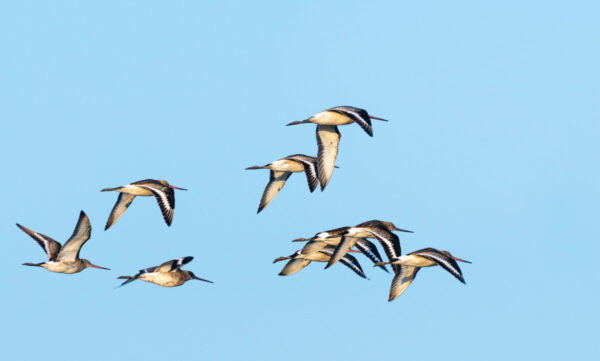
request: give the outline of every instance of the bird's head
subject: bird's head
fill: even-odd
[[[182,188],[170,185],[167,181],[163,180],[158,180],[159,183],[167,187],[174,189],[182,190],[187,191],[187,189]]]
[[[466,263],[472,263],[472,262],[458,258],[455,257],[450,254],[450,252],[446,251],[440,251],[440,252],[453,259],[457,261],[458,261]]]

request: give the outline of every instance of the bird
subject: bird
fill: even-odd
[[[281,276],[287,276],[297,272],[305,267],[313,261],[322,262],[327,262],[333,253],[334,248],[331,246],[326,246],[315,251],[311,249],[313,242],[309,242],[304,248],[287,257],[279,257],[272,262],[275,263],[285,260],[289,260],[282,270],[279,274]],[[367,278],[356,258],[351,255],[347,254],[339,260],[362,278]]]
[[[246,168],[246,170],[263,169],[270,169],[270,179],[263,193],[258,209],[257,213],[260,213],[273,199],[282,188],[291,174],[295,172],[305,172],[307,179],[310,192],[314,191],[318,185],[319,180],[317,174],[317,170],[316,165],[317,161],[315,157],[308,156],[301,154],[295,154],[272,162],[264,166],[253,166]]]
[[[382,262],[376,265],[390,264],[397,267],[398,271],[392,281],[389,297],[390,302],[400,296],[412,282],[420,268],[439,265],[455,277],[464,284],[465,282],[461,271],[456,261],[467,263],[471,262],[452,256],[449,251],[442,251],[432,248],[426,248],[391,259],[389,262]]]
[[[309,243],[314,242],[311,248],[316,249],[319,247],[323,248],[327,245],[338,246],[343,237],[342,236],[343,233],[351,227],[342,227],[317,233],[311,238],[298,238],[293,240],[293,242],[298,242],[309,241]],[[371,242],[365,238],[357,238],[355,244],[356,248],[374,263],[382,262],[382,259],[376,246]],[[386,272],[389,272],[385,265],[379,267]],[[352,250],[348,251],[352,253]]]
[[[121,216],[131,204],[136,196],[155,196],[162,213],[164,219],[169,227],[173,219],[175,204],[174,189],[182,190],[186,191],[187,189],[173,186],[164,180],[146,179],[119,187],[102,189],[101,192],[112,191],[116,191],[120,193],[116,203],[113,208],[105,226],[105,230],[109,229]]]
[[[85,213],[81,211],[77,224],[73,233],[69,239],[63,245],[49,237],[25,227],[17,223],[16,225],[23,231],[35,240],[44,250],[48,258],[48,262],[36,263],[23,263],[23,265],[41,267],[53,272],[70,274],[79,272],[89,267],[106,270],[110,269],[92,264],[89,260],[79,258],[80,249],[91,236],[91,225],[89,219]]]
[[[317,125],[316,131],[316,135],[318,146],[318,156],[317,167],[322,191],[325,189],[331,177],[337,156],[339,143],[341,135],[337,127],[339,125],[344,125],[356,122],[370,137],[374,136],[370,119],[374,119],[384,121],[388,120],[369,115],[366,110],[350,106],[339,106],[328,109],[316,114],[309,118],[301,121],[295,121],[288,124],[288,126],[306,123],[313,123]]]
[[[336,247],[332,256],[325,268],[329,268],[345,255],[347,251],[355,245],[358,239],[365,238],[374,238],[378,240],[384,249],[388,259],[392,259],[401,255],[401,249],[398,236],[391,231],[398,231],[412,233],[412,231],[396,227],[393,223],[385,221],[371,220],[349,228],[342,232],[342,239]]]
[[[179,286],[189,280],[194,279],[210,283],[215,283],[213,282],[196,276],[190,271],[179,269],[183,266],[193,260],[193,257],[189,256],[171,260],[163,263],[160,265],[140,270],[135,276],[119,276],[118,279],[126,279],[119,287],[138,279],[165,287],[174,287]]]

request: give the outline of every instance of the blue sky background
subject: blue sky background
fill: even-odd
[[[561,3],[545,1],[486,3],[475,1],[413,3],[340,1],[285,4],[278,2],[13,2],[0,4],[0,101],[3,204],[0,214],[2,308],[1,351],[6,360],[150,360],[186,358],[213,360],[360,360],[385,358],[419,360],[597,360],[600,291],[598,281],[600,174],[598,170],[600,96],[599,5],[594,2]],[[462,267],[467,282],[464,286],[440,268],[424,269],[402,297],[387,303],[391,277],[358,256],[370,280],[363,280],[339,265],[325,271],[318,263],[290,277],[276,276],[283,264],[271,264],[274,258],[290,254],[300,245],[289,240],[371,219],[389,220],[416,233],[401,236],[404,252],[433,246],[474,262]],[[304,175],[293,175],[275,200],[258,216],[255,212],[269,172],[243,170],[247,166],[266,163],[294,153],[317,154],[314,126],[284,126],[336,105],[354,105],[391,121],[375,123],[373,139],[354,124],[342,127],[338,166],[326,191],[309,194]],[[81,209],[92,219],[92,236],[81,255],[112,271],[89,269],[72,276],[21,266],[22,262],[46,260],[38,245],[13,224],[17,222],[63,242],[71,235]],[[173,225],[167,228],[153,198],[139,198],[109,231],[102,230],[118,194],[98,191],[146,178],[165,179],[190,191],[176,193],[177,204]],[[188,254],[196,258],[185,268],[216,283],[191,282],[171,290],[139,281],[117,290],[117,277]]]

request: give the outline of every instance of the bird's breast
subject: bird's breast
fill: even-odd
[[[292,172],[300,172],[304,171],[304,167],[301,163],[294,161],[286,159],[281,159],[283,160],[278,160],[271,163],[269,167],[271,169],[275,171]]]
[[[179,274],[175,272],[154,272],[152,273],[148,273],[140,275],[139,279],[144,281],[153,283],[165,287],[173,287],[178,286],[184,283],[185,281],[183,277],[179,277]]]
[[[43,264],[42,263],[42,267],[50,271],[60,273],[70,274],[79,272],[85,268],[81,262],[47,262]]]

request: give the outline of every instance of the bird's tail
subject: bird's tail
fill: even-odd
[[[120,276],[116,279],[125,279],[127,280],[117,287],[120,287],[133,281],[137,279],[137,277],[127,276]]]
[[[252,167],[247,167],[246,170],[262,169],[266,169],[268,167],[266,166],[250,166]]]
[[[113,191],[118,189],[121,187],[118,187],[114,188],[106,188],[101,190],[101,192],[109,191]]]
[[[297,121],[295,121],[288,124],[286,125],[288,126],[300,124],[307,123],[311,123],[309,119],[305,119],[307,120]]]

